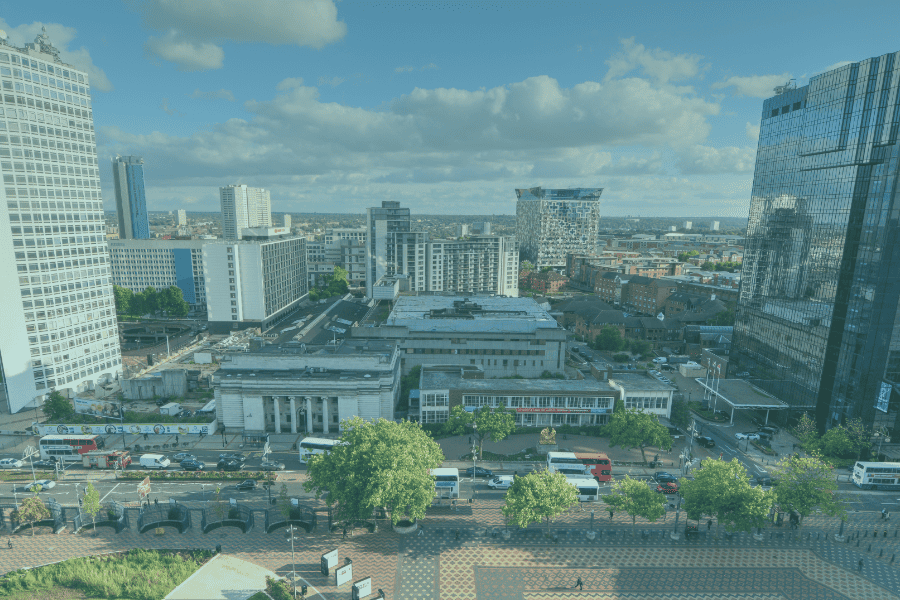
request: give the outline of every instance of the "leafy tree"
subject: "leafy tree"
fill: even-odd
[[[529,473],[525,477],[514,476],[513,484],[507,492],[505,503],[502,509],[503,514],[520,528],[526,527],[531,523],[545,521],[548,535],[551,521],[578,503],[578,494],[576,488],[569,483],[563,473],[542,470]]]
[[[752,527],[761,527],[765,524],[773,499],[772,493],[759,487],[752,487],[746,470],[736,458],[729,462],[720,460],[708,459],[702,462],[702,468],[694,471],[694,480],[682,480],[680,491],[684,499],[684,506],[689,518],[699,520],[702,515],[716,516],[717,524],[725,524],[726,531],[752,531]]]
[[[869,449],[872,433],[871,429],[864,424],[860,418],[854,418],[848,420],[843,426],[856,454],[858,460],[863,458],[863,453]]]
[[[533,271],[535,267],[533,263],[527,260],[525,260],[520,262],[520,271],[529,272]]]
[[[653,522],[665,514],[665,496],[652,489],[644,482],[625,475],[623,479],[615,482],[612,487],[612,493],[603,497],[603,501],[614,510],[623,510],[633,518],[633,525],[636,525],[636,517],[639,516]]]
[[[595,346],[598,350],[605,351],[619,351],[625,347],[625,342],[621,335],[619,329],[613,326],[607,325],[602,327],[600,332],[596,337]]]
[[[495,443],[500,442],[515,431],[515,413],[502,405],[496,408],[485,406],[480,407],[470,414],[458,405],[453,407],[444,431],[453,435],[473,434],[479,449],[479,460],[483,455],[483,443],[486,438]],[[474,430],[470,429],[473,423],[477,426]]]
[[[823,453],[827,456],[839,458],[845,458],[854,453],[855,449],[854,445],[845,429],[841,426],[837,426],[827,431],[820,441],[820,445]]]
[[[686,402],[680,399],[673,401],[671,411],[670,421],[676,426],[686,429],[690,421],[690,412]]]
[[[796,511],[803,519],[817,509],[828,515],[846,517],[846,504],[834,494],[838,487],[830,466],[817,457],[802,457],[790,455],[779,461],[775,470],[778,478],[778,484],[775,488],[775,499],[782,509]]]
[[[705,271],[711,271],[715,270],[715,263],[709,262],[711,261],[707,261],[703,263],[702,263],[700,268]]]
[[[803,413],[800,418],[797,425],[794,429],[794,433],[800,441],[803,447],[809,449],[807,446],[811,444],[814,446],[818,439],[818,432],[815,420],[810,417],[808,413]]]
[[[612,357],[614,361],[619,362],[627,362],[630,358],[628,354],[620,353],[616,354]]]
[[[730,308],[718,313],[706,321],[712,325],[719,326],[734,326],[735,320],[735,311]]]
[[[49,510],[38,496],[34,495],[23,499],[20,504],[18,510],[18,517],[31,525],[32,534],[34,537],[34,523],[43,520],[49,519],[51,515]]]
[[[91,516],[93,530],[96,531],[96,524],[95,519],[101,508],[100,503],[100,496],[98,490],[95,489],[92,483],[89,483],[85,489],[81,510]]]
[[[348,283],[349,272],[341,267],[336,265],[335,264],[333,272],[333,281],[343,281],[346,283]]]
[[[640,340],[634,339],[628,341],[629,349],[631,353],[641,355],[646,355],[650,353],[651,348],[651,344],[645,340]]]
[[[671,449],[673,441],[667,428],[660,424],[657,415],[645,412],[641,409],[627,409],[620,412],[614,412],[604,430],[610,437],[609,443],[610,447],[621,446],[625,449],[640,448],[644,462],[646,462],[645,447],[651,446],[667,450]]]
[[[130,289],[114,285],[114,296],[117,313],[122,314],[127,314],[131,312],[131,305],[134,295]]]
[[[679,253],[677,259],[680,262],[688,262],[692,258],[699,255],[699,251],[695,250],[691,250],[693,251]]]
[[[341,520],[352,521],[368,519],[376,508],[386,508],[390,513],[394,526],[406,514],[410,520],[423,518],[435,495],[435,483],[429,469],[438,468],[444,459],[440,448],[417,423],[408,421],[396,422],[380,419],[371,422],[355,417],[342,422],[342,441],[348,444],[336,446],[331,452],[313,457],[308,465],[308,480],[303,484],[306,491],[315,493],[318,497],[327,493],[326,502],[329,506],[336,505],[336,513]]]
[[[58,391],[52,390],[49,394],[42,407],[42,410],[47,417],[47,420],[52,423],[64,423],[75,415],[74,405]]]
[[[176,286],[171,286],[157,294],[157,303],[159,309],[167,312],[169,316],[178,317],[183,317],[187,315],[189,311],[189,304],[184,300],[182,290]]]

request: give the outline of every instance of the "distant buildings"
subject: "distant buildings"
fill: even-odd
[[[522,285],[531,291],[542,294],[552,293],[556,293],[568,283],[569,278],[562,275],[555,271],[550,270],[545,272],[533,271],[524,274],[521,278]]]
[[[186,209],[177,209],[177,227],[185,227],[187,224]]]
[[[116,156],[112,161],[112,170],[119,227],[119,239],[150,239],[150,234],[145,193],[143,173],[143,159],[135,156]]]
[[[244,228],[267,227],[272,227],[270,191],[260,188],[255,188],[244,185],[231,185],[220,188],[220,198],[222,218],[222,228],[223,238],[227,240],[236,240],[241,239],[241,233]]]
[[[720,227],[720,222],[718,221],[711,221],[710,224],[709,229],[712,231],[718,231]]]
[[[692,221],[684,221],[683,225],[683,229],[686,230],[691,230],[692,228]]]
[[[322,285],[326,277],[334,273],[334,267],[339,267],[347,271],[348,284],[352,287],[357,287],[365,284],[366,269],[366,228],[337,228],[325,230],[324,241],[307,241],[307,267],[310,279],[310,286]]]
[[[206,289],[203,256],[203,246],[208,242],[204,240],[116,240],[109,242],[111,265],[112,283],[138,293],[151,286],[158,290],[177,285],[182,291],[183,297],[193,310],[206,311]]]
[[[523,258],[532,262],[539,271],[542,267],[562,268],[566,266],[566,255],[572,253],[590,253],[597,250],[601,188],[583,189],[543,189],[539,187],[528,189],[516,189],[517,201],[517,238]]]
[[[381,207],[368,208],[366,220],[366,295],[371,298],[373,294],[373,287],[378,280],[387,275],[393,275],[393,266],[395,262],[395,248],[394,233],[410,232],[410,208],[401,208],[399,202],[393,201],[383,201]]]

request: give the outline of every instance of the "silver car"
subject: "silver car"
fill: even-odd
[[[265,461],[260,464],[260,470],[265,471],[276,471],[285,470],[285,466],[283,463],[271,461]]]

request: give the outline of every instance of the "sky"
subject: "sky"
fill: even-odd
[[[358,213],[385,200],[397,200],[419,214],[515,214],[515,188],[601,187],[605,216],[747,216],[763,99],[773,96],[772,88],[793,78],[802,86],[814,75],[849,62],[900,50],[898,2],[794,1],[774,5],[757,2],[620,2],[552,0],[410,1],[254,0],[95,0],[84,2],[33,0],[0,6],[0,26],[14,45],[31,42],[43,25],[65,61],[89,72],[104,204],[114,210],[110,160],[115,154],[143,156],[149,210],[219,211],[218,187],[238,182],[271,190],[272,211]]]

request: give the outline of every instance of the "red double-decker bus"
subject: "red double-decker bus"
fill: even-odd
[[[82,462],[82,455],[88,452],[95,451],[104,447],[103,439],[98,435],[78,435],[74,434],[64,435],[53,434],[42,437],[39,442],[40,457],[45,460],[55,460],[63,462]]]
[[[612,478],[612,465],[610,460],[606,454],[602,453],[596,453],[576,452],[575,455],[585,466],[585,472],[593,475],[598,482],[610,481]]]

